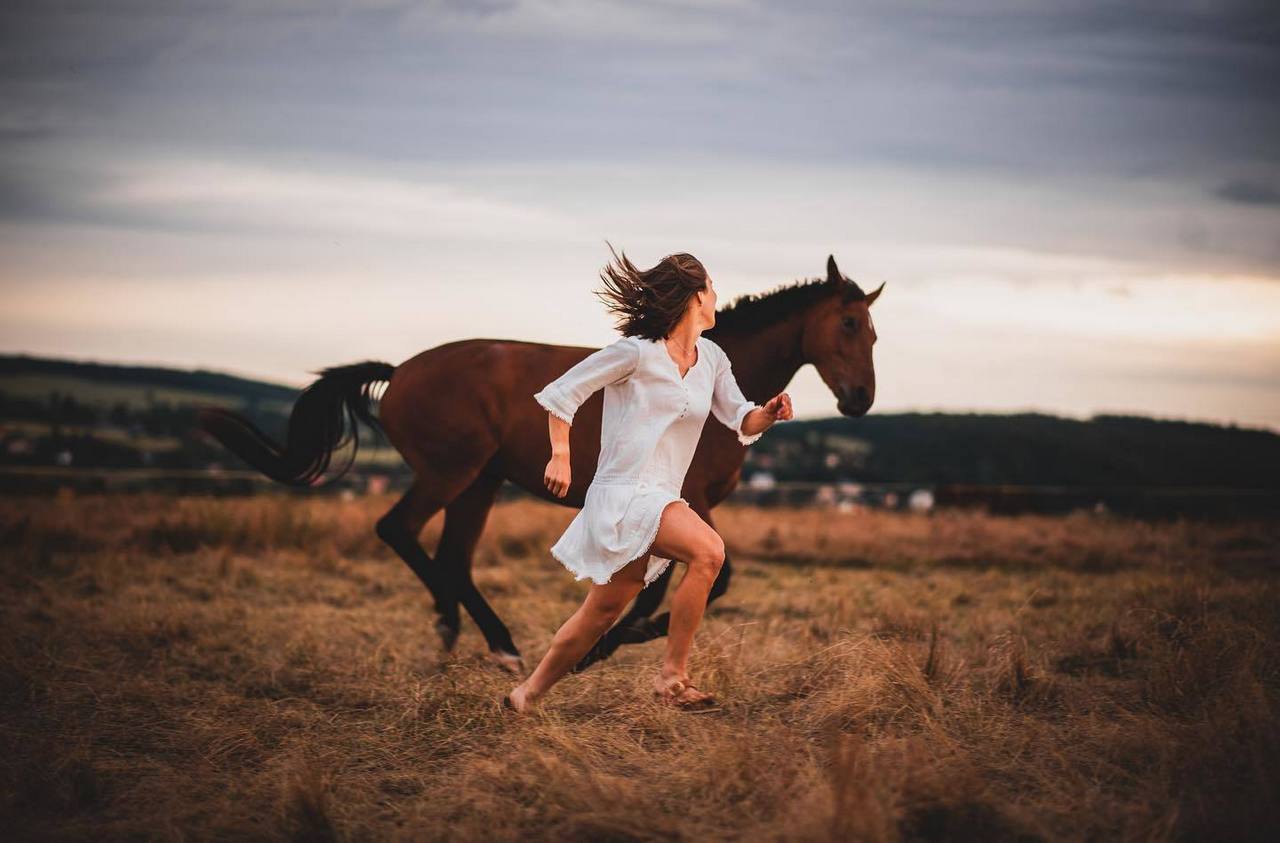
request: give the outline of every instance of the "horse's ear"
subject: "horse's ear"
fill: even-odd
[[[867,307],[869,307],[873,304],[880,294],[884,286],[884,281],[873,292],[867,295],[866,300]]]
[[[844,279],[838,268],[833,255],[829,255],[827,263],[827,282],[834,287],[839,287],[844,283]]]

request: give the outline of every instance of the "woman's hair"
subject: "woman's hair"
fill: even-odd
[[[621,258],[609,243],[614,258],[600,273],[606,289],[594,292],[617,317],[616,327],[625,336],[637,336],[654,340],[661,340],[671,331],[685,313],[689,299],[697,292],[705,290],[707,274],[701,262],[688,253],[678,253],[666,256],[655,266],[647,270],[639,270],[626,258],[624,249]]]

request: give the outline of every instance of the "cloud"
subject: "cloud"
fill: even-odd
[[[716,150],[768,160],[799,157],[850,164],[899,162],[1045,178],[1079,171],[1202,175],[1229,160],[1276,161],[1280,121],[1269,91],[1280,70],[1275,21],[1261,4],[1094,4],[937,3],[623,2],[513,2],[205,4],[81,3],[56,16],[39,6],[9,7],[0,88],[11,108],[27,111],[18,124],[56,129],[69,137],[99,135],[192,145],[319,151],[432,160],[485,157],[563,160]]]
[[[302,376],[317,365],[375,355],[399,360],[445,339],[482,335],[584,343],[608,341],[607,321],[589,294],[608,238],[638,258],[689,249],[713,266],[724,295],[757,291],[821,269],[828,252],[862,285],[889,281],[877,315],[883,408],[1027,406],[1076,411],[1117,408],[1280,421],[1274,374],[1280,267],[1273,215],[1280,178],[1280,31],[1273,2],[976,2],[677,0],[285,0],[264,4],[235,0],[0,3],[0,246],[7,255],[2,333],[12,347],[176,361]],[[812,414],[832,411],[827,390],[810,369],[793,386]],[[332,313],[369,330],[333,333]],[[198,326],[173,321],[196,312]]]
[[[1246,205],[1269,207],[1280,207],[1280,188],[1273,183],[1240,179],[1223,183],[1215,189],[1214,194],[1227,201]]]
[[[332,172],[221,160],[132,158],[114,161],[110,169],[89,175],[25,181],[11,176],[0,180],[0,219],[64,221],[165,231],[236,233],[257,236],[327,236],[457,241],[467,239],[500,237],[506,241],[551,240],[568,236],[570,222],[552,210],[487,196],[455,184],[346,172]]]

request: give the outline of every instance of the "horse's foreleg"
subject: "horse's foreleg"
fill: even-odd
[[[668,612],[652,617],[668,589],[674,562],[654,582],[642,590],[625,616],[601,638],[599,642],[575,665],[574,672],[581,672],[596,662],[609,658],[621,645],[642,643],[668,635],[670,616]],[[731,562],[727,552],[724,561],[708,595],[708,605],[727,591],[731,574]],[[695,507],[695,511],[710,525],[714,527],[709,512]]]
[[[666,634],[665,627],[661,634],[655,631],[650,617],[660,604],[667,590],[674,566],[674,560],[657,579],[641,590],[624,616],[600,638],[573,668],[573,672],[581,672],[596,662],[609,658],[622,644],[641,643]]]
[[[608,658],[622,645],[642,643],[665,636],[669,633],[670,613],[665,612],[653,617],[632,610],[624,620],[615,625],[575,667],[573,672],[580,672],[595,663]],[[727,591],[731,570],[731,561],[727,554],[708,596],[708,604]],[[650,586],[642,590],[641,594],[657,586],[659,581],[655,580]],[[670,565],[661,577],[669,577]],[[658,601],[662,598],[659,592]]]

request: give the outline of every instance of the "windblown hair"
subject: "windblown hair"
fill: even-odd
[[[614,259],[600,272],[605,289],[594,293],[617,318],[616,327],[624,336],[636,336],[657,341],[668,335],[685,313],[689,300],[695,293],[706,289],[707,272],[699,260],[684,252],[666,256],[655,266],[647,270],[639,270],[626,258],[625,249],[620,257],[609,243]]]

